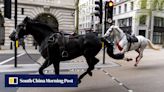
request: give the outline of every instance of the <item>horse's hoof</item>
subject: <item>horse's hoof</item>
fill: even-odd
[[[132,61],[134,59],[130,58],[127,58],[127,62]]]
[[[78,84],[82,83],[81,82],[81,80],[78,80]]]
[[[93,75],[92,72],[87,73],[90,75],[88,76],[92,76]]]
[[[44,75],[44,73],[40,71],[39,72],[40,75]]]
[[[137,67],[139,65],[136,64],[133,66]]]

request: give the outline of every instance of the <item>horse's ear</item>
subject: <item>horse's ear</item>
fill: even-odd
[[[25,22],[25,24],[30,21],[31,21],[31,18],[29,17],[25,17],[23,21],[24,24]]]

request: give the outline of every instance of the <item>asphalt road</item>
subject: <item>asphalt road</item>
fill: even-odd
[[[0,54],[0,62],[1,62],[10,58],[14,56],[13,54]]]
[[[35,63],[33,60],[28,57],[28,55],[24,54],[23,55],[17,58],[18,65],[19,64],[31,64]],[[0,63],[13,57],[14,57],[14,54],[0,54]],[[28,54],[36,61],[40,58],[40,54]],[[10,64],[14,64],[15,60],[13,59],[9,61],[3,64],[7,65]],[[19,55],[19,54],[18,53],[18,55]]]

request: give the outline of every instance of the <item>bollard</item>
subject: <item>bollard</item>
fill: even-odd
[[[13,48],[12,42],[10,42],[10,50],[14,49]]]
[[[37,50],[37,44],[35,44],[35,50]]]

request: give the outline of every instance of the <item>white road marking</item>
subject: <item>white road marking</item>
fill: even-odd
[[[1,62],[0,61],[0,65],[4,64],[12,60],[14,60],[15,57],[12,57],[8,59]],[[18,55],[16,56],[19,57],[25,55],[25,53],[22,53]]]
[[[129,92],[133,92],[133,90],[128,90]]]
[[[133,90],[129,89],[126,85],[121,82],[115,77],[113,76],[108,72],[101,68],[100,70],[104,72],[104,73],[110,77],[115,81],[121,86],[123,86],[126,90],[127,88],[128,92],[133,92]]]
[[[120,83],[118,84],[122,86],[123,84],[124,83]]]

